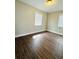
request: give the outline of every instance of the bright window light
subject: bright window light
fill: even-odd
[[[41,26],[42,24],[42,15],[40,13],[36,12],[35,15],[35,25],[37,26]]]
[[[63,27],[63,15],[61,15],[60,17],[59,15],[58,23],[58,27]]]

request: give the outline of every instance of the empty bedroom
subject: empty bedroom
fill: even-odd
[[[63,59],[63,0],[15,0],[15,58],[18,59]]]

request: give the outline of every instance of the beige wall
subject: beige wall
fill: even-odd
[[[59,12],[48,13],[48,23],[47,30],[52,32],[56,32],[60,34],[63,34],[63,28],[59,28],[58,25],[58,17],[61,15],[63,15],[63,11],[59,11]]]
[[[29,5],[22,3],[18,1],[16,1],[15,6],[16,7],[15,10],[15,34],[16,36],[25,35],[23,34],[27,35],[26,34],[38,32],[46,30],[53,32],[55,32],[63,34],[63,28],[59,28],[58,25],[58,19],[59,15],[62,15],[63,13],[63,11],[48,13],[46,13],[35,8]],[[43,25],[41,26],[36,26],[34,25],[35,21],[35,17],[34,19],[35,15],[35,12],[38,12],[43,15]]]
[[[32,7],[29,5],[27,5],[23,3],[16,1],[15,6],[16,4],[15,8],[16,6],[15,11],[15,34],[16,36],[25,34],[30,33],[37,32],[41,31],[46,30],[46,22],[47,18],[45,17],[47,17],[47,13],[41,11]],[[35,19],[34,18],[35,16],[35,12],[38,12],[42,14],[43,16],[43,25],[41,26],[35,26],[34,23]]]

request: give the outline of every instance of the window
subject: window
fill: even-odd
[[[58,27],[63,27],[63,15],[61,15],[60,17],[59,15],[58,23]]]
[[[35,25],[37,26],[41,26],[42,24],[42,15],[40,13],[36,12],[35,15]]]

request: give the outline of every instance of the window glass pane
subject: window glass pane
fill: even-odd
[[[60,17],[59,15],[58,23],[58,27],[63,27],[63,15],[61,15]]]
[[[39,25],[37,26],[42,25],[42,15],[36,12],[35,15],[35,25]]]

